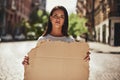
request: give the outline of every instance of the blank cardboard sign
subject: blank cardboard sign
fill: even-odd
[[[88,80],[89,74],[89,62],[87,62],[83,60],[85,58],[87,51],[88,53],[89,48],[88,44],[84,42],[71,42],[71,43],[59,41],[45,41],[40,43],[39,43],[37,47],[33,49],[28,53],[29,59],[29,65],[25,66],[24,80]]]

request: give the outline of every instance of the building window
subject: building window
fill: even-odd
[[[12,6],[11,4],[11,9],[16,10],[16,4],[15,0],[12,0],[12,4],[11,2]]]
[[[119,16],[120,16],[120,12],[119,14],[120,10],[120,0],[118,0],[116,1],[117,5],[117,11]]]
[[[120,4],[120,0],[116,0],[116,3]]]
[[[117,12],[120,12],[120,5],[118,5],[117,8]]]
[[[4,15],[2,14],[4,14],[2,9],[1,11],[0,9],[0,24],[2,24],[3,18]],[[1,27],[1,26],[0,25],[0,27]]]

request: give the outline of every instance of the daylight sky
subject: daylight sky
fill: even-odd
[[[70,13],[75,13],[76,11],[75,12],[76,8],[76,1],[78,0],[45,0],[47,1],[46,6],[46,10],[50,12],[53,7],[57,5],[61,5],[65,7],[70,15]]]

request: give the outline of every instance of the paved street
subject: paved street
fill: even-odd
[[[114,47],[107,45],[106,45],[99,43],[93,42],[89,42],[90,49],[91,53],[90,58],[91,56],[90,65],[90,75],[89,80],[120,80],[120,47]],[[36,41],[25,41],[23,42],[12,42],[4,43],[0,43],[0,80],[23,80],[24,72],[24,68],[22,64],[21,63],[24,57],[31,49],[35,47],[36,43]]]
[[[88,80],[120,80],[120,47],[113,47],[106,44],[104,44],[93,42],[89,42],[90,48],[91,49],[91,53],[90,58],[91,56],[90,65],[90,79]]]
[[[22,61],[24,57],[30,50],[30,49],[34,47],[36,43],[35,41],[29,41],[25,42],[12,42],[4,43],[0,43],[0,80],[23,80],[24,72],[24,68],[22,64]]]
[[[90,80],[120,80],[120,55],[116,54],[115,55],[113,54],[106,54],[92,53],[91,57],[90,66]]]

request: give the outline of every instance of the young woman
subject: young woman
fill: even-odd
[[[38,43],[43,40],[46,40],[57,41],[60,40],[58,41],[72,42],[75,40],[69,37],[67,31],[68,33],[68,13],[66,9],[62,6],[55,6],[52,10],[50,14],[48,22],[48,26],[45,32],[42,36],[39,37],[38,42]],[[28,61],[29,59],[26,55],[23,62],[24,65],[28,65],[29,64]],[[89,60],[90,59],[89,55],[89,51],[87,55],[85,58],[85,60]]]
[[[53,8],[50,14],[48,22],[48,26],[47,29],[43,35],[44,36],[42,36],[37,40],[40,41],[46,39],[52,40],[55,41],[56,40],[65,41],[69,42],[74,41],[73,39],[69,37],[67,32],[68,30],[68,14],[66,9],[62,6],[57,6]]]

